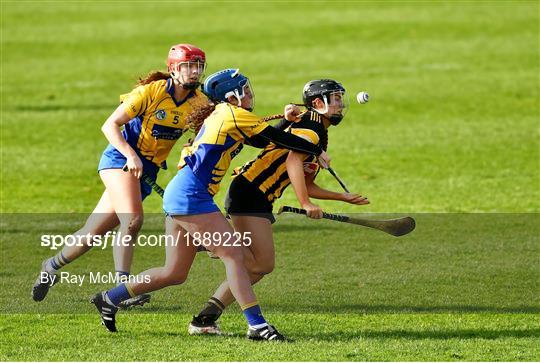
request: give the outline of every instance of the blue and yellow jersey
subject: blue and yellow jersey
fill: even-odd
[[[143,157],[157,165],[166,168],[165,161],[175,143],[187,128],[186,117],[195,109],[208,102],[207,97],[201,91],[197,90],[190,94],[188,98],[178,103],[174,98],[174,84],[171,78],[152,82],[148,84],[136,87],[131,93],[120,96],[120,100],[124,105],[125,112],[132,118],[124,127],[123,135],[127,142]]]
[[[183,149],[180,161],[179,168],[188,165],[199,180],[207,187],[210,194],[214,195],[218,192],[220,183],[229,168],[231,161],[242,149],[244,140],[261,132],[269,125],[256,115],[242,108],[225,103],[219,103],[213,113],[207,118],[192,145]]]

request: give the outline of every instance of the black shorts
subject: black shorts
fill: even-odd
[[[272,213],[273,205],[258,188],[241,175],[234,178],[229,187],[225,201],[225,209],[228,215],[237,215],[254,216],[268,219],[272,223],[276,222]]]

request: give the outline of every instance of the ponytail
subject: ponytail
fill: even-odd
[[[210,103],[204,105],[193,111],[187,116],[186,120],[187,124],[192,131],[197,135],[201,128],[203,124],[205,119],[215,110],[216,105],[210,101]],[[185,146],[191,146],[193,142],[191,138]]]
[[[170,73],[166,72],[156,71],[151,71],[147,76],[143,78],[139,78],[137,85],[137,86],[149,84],[150,83],[159,80],[167,79],[171,77]]]

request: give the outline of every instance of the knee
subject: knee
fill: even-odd
[[[123,228],[127,228],[129,234],[130,233],[138,233],[142,226],[144,220],[144,216],[143,213],[128,213],[130,214],[126,214],[120,218],[120,223]]]
[[[248,267],[248,271],[253,274],[262,275],[270,274],[274,269],[275,267],[275,262],[272,258],[272,260],[264,261],[260,261],[256,262],[249,266]]]
[[[215,250],[215,254],[225,261],[230,261],[235,263],[242,264],[244,263],[244,256],[242,251],[241,248],[235,247],[223,247],[216,251]]]

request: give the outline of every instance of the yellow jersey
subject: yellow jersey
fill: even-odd
[[[178,167],[181,168],[187,165],[191,168],[195,176],[206,186],[210,194],[214,195],[218,192],[221,180],[229,168],[231,161],[241,150],[246,139],[259,133],[271,126],[253,113],[242,108],[226,103],[219,103],[211,115],[207,118],[192,145],[183,149]]]
[[[124,105],[125,111],[131,119],[124,127],[123,134],[127,142],[143,157],[161,167],[166,168],[165,162],[174,144],[188,128],[186,117],[195,109],[209,102],[208,98],[200,90],[195,90],[188,95],[186,99],[180,101],[174,100],[174,81],[170,78],[152,82],[145,85],[138,86],[130,93],[120,96],[120,100]]]

